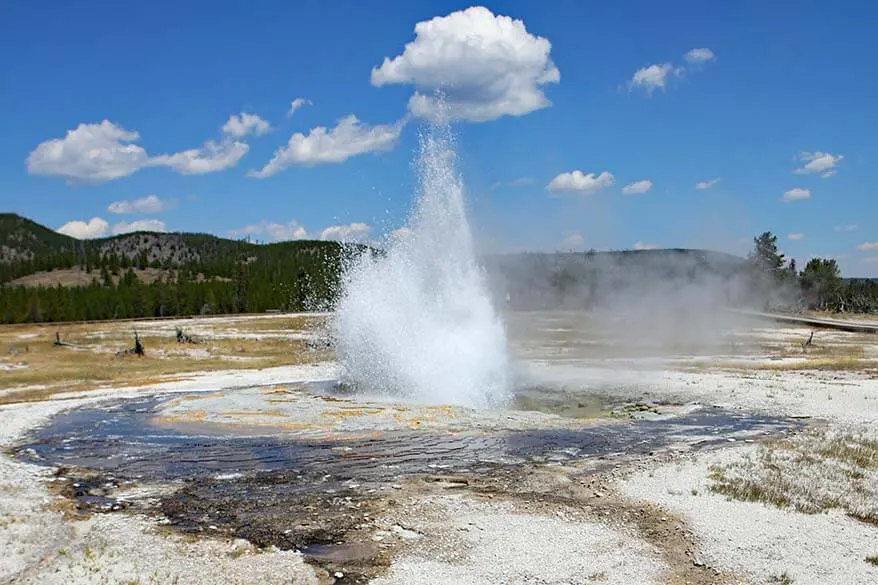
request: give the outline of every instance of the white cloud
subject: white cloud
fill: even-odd
[[[390,233],[391,238],[401,239],[407,238],[412,235],[412,230],[405,226],[392,230]]]
[[[308,238],[308,234],[304,227],[300,225],[295,221],[291,221],[286,224],[270,223],[266,225],[266,230],[275,241],[299,240]]]
[[[713,51],[708,48],[696,48],[690,50],[684,55],[684,59],[689,63],[693,65],[698,65],[703,64],[712,60],[716,57]]]
[[[637,194],[642,194],[647,192],[651,189],[653,185],[650,180],[639,180],[631,183],[622,188],[622,193],[626,195]]]
[[[597,175],[591,173],[585,174],[579,170],[573,170],[575,171],[562,173],[553,178],[546,188],[549,192],[564,191],[573,191],[580,192],[584,194],[590,194],[611,186],[615,183],[614,176],[606,170]]]
[[[409,101],[409,111],[419,117],[431,118],[445,112],[449,117],[477,122],[491,121],[505,115],[520,116],[550,106],[550,102],[543,92],[543,85],[560,82],[560,72],[550,59],[551,43],[546,39],[529,33],[523,21],[500,15],[495,15],[486,7],[475,6],[418,23],[415,27],[415,39],[406,45],[402,54],[391,59],[386,57],[381,65],[372,69],[370,82],[377,87],[392,84],[412,84],[417,90]],[[441,103],[433,93],[440,89],[443,94]]]
[[[864,242],[856,246],[858,251],[874,251],[878,250],[878,242]]]
[[[336,240],[344,242],[365,242],[371,229],[369,225],[364,223],[352,223],[347,225],[340,225],[330,226],[322,230],[320,234],[320,239],[325,240]]]
[[[796,240],[801,240],[805,237],[803,233],[788,233],[787,236],[789,240],[798,241]]]
[[[108,234],[109,228],[109,224],[103,218],[95,217],[87,222],[76,220],[68,222],[58,228],[57,232],[78,239],[89,239],[102,237]]]
[[[674,69],[671,63],[665,63],[663,64],[655,64],[642,68],[635,72],[629,84],[629,92],[635,88],[643,88],[649,96],[655,89],[665,89],[668,75],[672,73]]]
[[[138,220],[130,222],[120,222],[113,225],[112,230],[113,235],[117,235],[140,231],[155,232],[165,232],[167,231],[165,222],[157,219],[147,219],[143,220]]]
[[[249,171],[248,176],[259,178],[269,177],[291,166],[308,166],[343,162],[350,157],[371,152],[389,151],[396,145],[405,121],[400,121],[394,124],[370,126],[359,121],[355,115],[351,114],[339,120],[336,126],[331,129],[320,126],[312,129],[307,136],[298,132],[291,136],[287,145],[276,150],[272,159],[259,171]]]
[[[844,157],[843,155],[832,155],[831,153],[819,152],[801,152],[798,158],[806,163],[803,167],[793,170],[797,174],[810,174],[819,173],[822,178],[828,178],[837,174],[837,167],[839,163]]]
[[[633,245],[633,250],[651,250],[659,248],[654,244],[650,244],[638,241]]]
[[[705,190],[711,188],[721,181],[720,177],[715,179],[703,181],[700,181],[695,184],[695,189],[700,190]]]
[[[290,104],[290,107],[287,113],[287,117],[291,117],[297,110],[307,105],[312,105],[312,102],[310,100],[303,98],[299,97],[292,100]]]
[[[236,115],[231,115],[226,123],[222,127],[223,134],[237,138],[241,138],[251,134],[260,135],[267,133],[271,128],[268,122],[257,115],[248,113],[243,113]]]
[[[145,214],[158,213],[169,208],[170,202],[164,201],[154,194],[152,194],[145,197],[133,200],[123,200],[112,202],[107,209],[110,213],[119,214],[126,214],[141,213]]]
[[[308,233],[304,227],[294,220],[284,224],[264,220],[257,224],[247,225],[241,228],[228,231],[229,237],[234,237],[268,235],[272,241],[282,241],[308,239]]]
[[[852,232],[858,230],[859,226],[858,224],[850,224],[846,225],[842,225],[833,227],[835,231],[846,232]]]
[[[35,175],[60,176],[71,182],[83,182],[100,183],[128,176],[143,168],[153,166],[166,166],[182,174],[200,174],[221,171],[236,165],[249,149],[248,144],[225,137],[220,143],[209,140],[200,148],[187,150],[172,154],[150,156],[144,148],[133,143],[141,137],[137,131],[129,131],[107,120],[97,123],[81,123],[62,138],[50,139],[38,145],[29,155],[26,161],[28,172]],[[233,126],[237,132],[241,129],[239,124]],[[235,117],[224,125],[224,130]]]
[[[526,186],[534,184],[536,180],[530,177],[521,177],[505,182],[499,181],[494,183],[491,187],[492,190],[495,190],[499,188],[513,188]]]
[[[803,188],[794,188],[784,192],[782,199],[785,202],[791,202],[799,200],[809,199],[811,196],[810,190]]]
[[[235,166],[249,150],[249,146],[242,142],[225,139],[218,143],[212,140],[206,141],[202,147],[183,151],[170,155],[164,155],[154,158],[152,164],[170,167],[179,173],[188,175],[197,174],[206,174],[221,171]]]
[[[573,250],[582,248],[584,244],[584,239],[582,235],[576,232],[572,232],[563,240],[563,245],[565,249]]]
[[[127,176],[149,164],[149,157],[144,149],[132,143],[140,138],[136,131],[129,131],[106,120],[96,124],[81,123],[74,130],[69,130],[64,138],[51,139],[40,144],[29,154],[26,161],[28,172],[35,175],[61,176],[71,181],[94,182],[103,182]]]

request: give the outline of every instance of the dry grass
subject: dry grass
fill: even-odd
[[[133,331],[139,327],[137,322],[114,323],[108,322],[96,324],[7,326],[0,330],[0,404],[44,399],[60,393],[87,390],[103,386],[124,386],[143,385],[177,379],[181,374],[222,369],[255,369],[323,360],[331,357],[329,352],[308,350],[304,341],[296,339],[270,339],[266,340],[226,338],[212,340],[209,334],[196,336],[203,342],[196,344],[180,344],[176,342],[174,326],[158,327],[153,323],[140,334],[147,354],[141,358],[131,355],[120,357],[115,353],[133,346]],[[308,332],[318,323],[313,317],[285,317],[277,319],[288,332]],[[272,318],[238,319],[234,326],[246,325],[250,331],[259,331],[261,327],[273,331],[279,326]],[[61,340],[76,347],[60,347],[53,345],[56,331],[60,332]],[[211,330],[211,319],[198,321],[199,328]],[[216,321],[216,329],[227,326],[228,322]]]
[[[784,508],[789,507],[805,513],[816,513],[829,509],[840,508],[849,515],[865,522],[878,523],[878,429],[863,426],[840,429],[811,428],[791,438],[769,441],[761,444],[754,455],[748,455],[736,463],[711,467],[712,490],[736,499],[762,502]]]
[[[89,274],[83,269],[78,267],[69,269],[62,269],[38,272],[14,280],[10,283],[14,285],[37,287],[36,286],[52,287],[58,285],[65,286],[88,286],[95,278],[100,282],[101,275],[100,270],[95,269]],[[160,278],[166,279],[172,275],[171,271],[155,268],[147,268],[143,269],[133,269],[139,280],[148,284],[154,282]],[[111,277],[114,283],[118,283],[125,271],[121,271],[116,275]]]
[[[857,321],[878,321],[878,314],[872,313],[836,313],[829,311],[808,311],[805,317],[813,318],[834,320]]]

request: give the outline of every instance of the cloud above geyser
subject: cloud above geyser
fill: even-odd
[[[552,105],[543,91],[545,85],[560,82],[560,72],[550,58],[551,44],[547,39],[529,33],[523,21],[493,13],[483,6],[476,6],[417,23],[415,27],[415,39],[407,44],[401,54],[391,59],[386,57],[381,65],[372,69],[371,84],[378,87],[394,84],[413,85],[416,91],[407,104],[409,111],[417,117],[433,118],[439,115],[475,122],[485,122],[505,116],[521,116]],[[436,91],[442,92],[442,103],[437,98]]]

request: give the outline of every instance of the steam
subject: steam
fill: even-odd
[[[765,282],[745,259],[726,254],[701,250],[650,250],[640,251],[592,253],[535,253],[496,255],[486,259],[494,296],[498,299],[509,298],[508,309],[514,313],[534,310],[566,315],[563,335],[588,341],[580,349],[589,357],[694,355],[738,353],[742,348],[736,344],[737,334],[754,323],[753,319],[725,309],[769,310],[788,306],[795,302],[795,286]],[[526,329],[514,331],[513,339],[527,338],[538,333]]]
[[[447,122],[437,121],[420,137],[420,151],[416,162],[420,191],[407,227],[390,238],[384,254],[362,254],[346,269],[334,323],[338,357],[342,368],[342,380],[366,393],[399,396],[420,402],[486,407],[502,405],[509,397],[508,365],[505,329],[493,307],[482,269],[476,261],[470,230],[465,211],[463,185],[457,170],[452,135]]]

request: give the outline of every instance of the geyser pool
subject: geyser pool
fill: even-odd
[[[435,122],[422,132],[416,165],[420,189],[406,228],[389,239],[383,254],[362,254],[345,270],[342,294],[335,313],[334,330],[343,381],[368,394],[391,395],[425,403],[454,404],[478,407],[502,406],[510,396],[506,335],[503,324],[492,305],[482,267],[477,262],[465,208],[463,183],[457,169],[453,138],[448,122]]]

